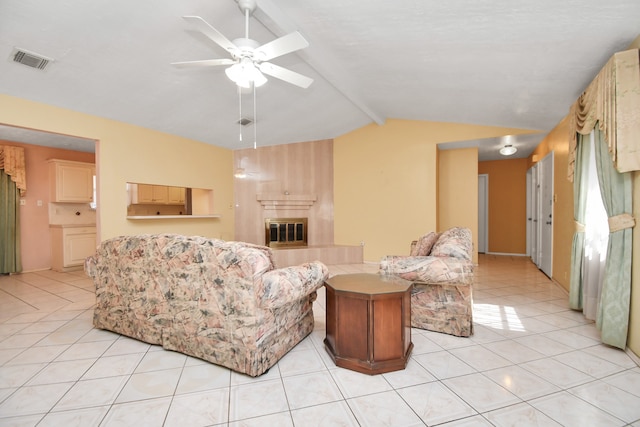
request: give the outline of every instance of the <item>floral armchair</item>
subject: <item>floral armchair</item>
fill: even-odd
[[[430,232],[413,242],[409,256],[386,256],[380,261],[379,273],[401,277],[414,283],[411,299],[411,319],[413,327],[461,336],[470,336],[473,332],[473,307],[472,290],[474,265],[472,261],[472,235],[468,228],[455,227],[440,233]]]

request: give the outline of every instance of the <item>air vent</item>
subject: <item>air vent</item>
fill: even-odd
[[[22,49],[15,47],[11,55],[13,61],[33,68],[41,70],[45,70],[49,63],[53,61],[53,59]]]
[[[243,126],[245,126],[252,123],[252,120],[251,120],[247,118],[242,118],[235,123],[237,123]]]

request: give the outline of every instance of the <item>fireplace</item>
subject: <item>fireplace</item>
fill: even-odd
[[[265,221],[265,245],[274,248],[307,246],[307,218],[267,218]]]

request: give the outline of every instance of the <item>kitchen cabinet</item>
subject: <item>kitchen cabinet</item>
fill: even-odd
[[[96,227],[93,225],[50,225],[51,235],[52,269],[56,271],[65,271],[78,270],[83,268],[84,262],[87,257],[94,254],[96,249]]]
[[[93,202],[94,188],[95,164],[90,163],[53,159],[49,161],[50,197],[50,202],[71,203],[89,203]]]
[[[159,185],[143,184],[131,184],[131,199],[133,204],[160,204],[183,205],[185,201],[185,188]]]
[[[183,205],[185,202],[185,187],[167,187],[168,203],[171,204]]]
[[[138,184],[134,186],[133,191],[132,200],[134,204],[136,203],[140,204],[144,203],[155,204],[162,204],[167,203],[168,198],[167,193],[167,187],[165,186],[144,184]]]

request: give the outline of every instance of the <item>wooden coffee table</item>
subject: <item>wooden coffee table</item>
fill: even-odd
[[[376,374],[405,369],[413,346],[411,340],[411,316],[410,303],[412,283],[400,278],[370,274],[347,274],[334,276],[325,281],[326,293],[326,329],[325,348],[337,366],[368,374]]]

